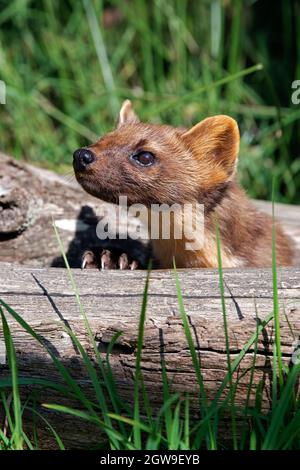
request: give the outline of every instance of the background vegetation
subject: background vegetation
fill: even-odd
[[[1,150],[13,155],[62,172],[70,165],[72,152],[79,146],[87,144],[113,126],[121,101],[128,97],[133,99],[136,109],[142,118],[152,121],[188,126],[211,114],[228,113],[237,119],[241,128],[240,177],[251,196],[268,199],[271,194],[271,182],[274,175],[279,175],[281,184],[275,199],[300,204],[300,107],[291,103],[292,82],[300,76],[300,2],[296,0],[280,0],[271,3],[265,0],[97,0],[60,1],[56,0],[0,0],[0,78],[7,83],[7,104],[0,107]],[[258,64],[264,65],[248,69]]]

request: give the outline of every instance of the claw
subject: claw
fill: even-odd
[[[107,250],[103,250],[102,254],[101,255],[101,269],[105,270],[106,269],[116,269],[116,263],[114,259],[113,258],[113,254],[111,251]]]
[[[138,267],[138,262],[135,260],[134,259],[130,265],[130,269],[133,270],[137,269]]]
[[[112,251],[107,249],[103,249],[99,256],[98,249],[94,250],[89,250],[85,251],[82,258],[81,269],[97,268],[103,270],[112,269],[129,270],[127,269],[133,270],[138,269],[139,264],[136,260],[132,260],[125,252],[119,255],[120,251]]]
[[[106,268],[106,262],[108,261],[108,257],[107,252],[106,250],[102,252],[101,257],[101,270],[107,269]]]
[[[97,267],[97,263],[96,260],[95,255],[92,251],[88,250],[89,251],[85,251],[82,257],[81,269],[85,269]]]
[[[119,258],[118,262],[120,270],[124,270],[128,269],[129,264],[128,259],[128,257],[126,253],[123,253]]]

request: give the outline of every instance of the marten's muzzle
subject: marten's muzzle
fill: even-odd
[[[96,157],[94,153],[90,150],[86,148],[81,148],[76,150],[73,154],[73,165],[75,172],[78,171],[82,172],[86,170],[96,159]]]

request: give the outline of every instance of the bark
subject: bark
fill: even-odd
[[[92,359],[93,353],[66,269],[37,269],[7,264],[0,264],[0,298],[17,311],[38,333],[47,347],[59,358],[91,399],[97,400],[79,353],[63,328],[66,324],[77,335]],[[111,362],[121,396],[132,406],[133,389],[138,325],[146,273],[142,271],[87,271],[73,270],[74,277],[99,350],[104,359],[110,340],[117,331],[123,331],[111,356]],[[176,293],[174,274],[169,271],[156,270],[151,275],[142,359],[142,373],[154,411],[162,405],[162,381],[161,360],[165,361],[169,380],[173,391],[188,392],[193,400],[192,415],[195,420],[199,414],[197,399],[198,386],[180,315]],[[204,384],[209,400],[214,397],[227,372],[226,347],[217,272],[208,270],[181,270],[179,274],[185,307],[190,322],[194,343],[201,362]],[[273,308],[272,275],[270,270],[244,269],[242,277],[240,270],[231,269],[224,272],[227,315],[231,360],[235,359],[256,329],[256,325],[266,319]],[[300,328],[300,268],[281,268],[278,274],[278,281],[281,316],[281,332],[283,360],[288,366],[296,347],[295,338],[299,338]],[[18,358],[19,376],[45,378],[58,382],[62,380],[46,352],[5,310],[11,328]],[[267,410],[270,405],[270,386],[274,337],[274,325],[272,321],[262,331],[259,337],[250,404],[254,403],[256,386],[261,379],[264,384],[262,403],[263,409]],[[100,437],[93,427],[77,419],[42,410],[68,447],[93,447],[99,443]],[[234,376],[239,379],[235,402],[242,407],[245,403],[253,360],[254,350],[253,345],[247,352]],[[48,389],[40,391],[38,397],[41,402],[62,403],[80,408],[81,405]],[[0,377],[9,376],[3,338],[0,344]],[[47,448],[55,446],[50,433],[38,424],[42,447]],[[23,399],[27,397],[32,389],[23,387]]]

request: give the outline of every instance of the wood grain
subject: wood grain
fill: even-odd
[[[92,350],[66,270],[57,268],[43,269],[0,263],[0,298],[18,312],[35,330],[43,338],[44,342],[68,368],[88,396],[95,400],[94,393],[77,350],[64,329],[64,325],[68,325],[78,337],[93,358]],[[123,272],[113,271],[72,271],[98,347],[104,358],[110,341],[116,331],[123,331],[111,359],[112,365],[122,397],[132,404],[133,381],[138,323],[146,274],[142,271]],[[174,391],[189,392],[195,401],[193,407],[194,416],[198,416],[198,408],[196,403],[197,387],[189,350],[182,325],[176,294],[174,272],[155,270],[151,274],[142,364],[143,377],[150,394],[153,408],[157,409],[162,404],[161,359],[165,360],[169,379]],[[209,398],[214,397],[227,371],[225,340],[217,271],[203,270],[180,270],[179,274],[185,307],[190,321],[194,342],[201,359],[203,378]],[[271,269],[248,269],[244,270],[226,270],[224,276],[231,358],[236,358],[246,342],[255,333],[257,321],[265,320],[273,308],[272,281]],[[278,273],[283,360],[288,364],[295,348],[295,340],[300,334],[300,268],[281,268]],[[12,332],[18,357],[19,371],[20,376],[47,378],[59,381],[60,377],[44,349],[23,330],[6,312]],[[92,447],[100,441],[99,433],[83,422],[43,410],[68,447]],[[272,320],[264,329],[259,338],[251,400],[253,404],[256,385],[260,379],[264,380],[263,408],[267,410],[270,404],[270,381],[274,328]],[[235,376],[240,378],[235,401],[242,406],[245,400],[250,375],[249,370],[253,362],[253,346],[246,354]],[[40,401],[73,404],[70,401],[48,390],[40,392]],[[2,337],[0,341],[0,377],[8,376],[8,369]],[[42,437],[42,445],[47,448],[55,446],[41,424],[39,432]],[[31,389],[26,388],[23,393],[25,398]]]

